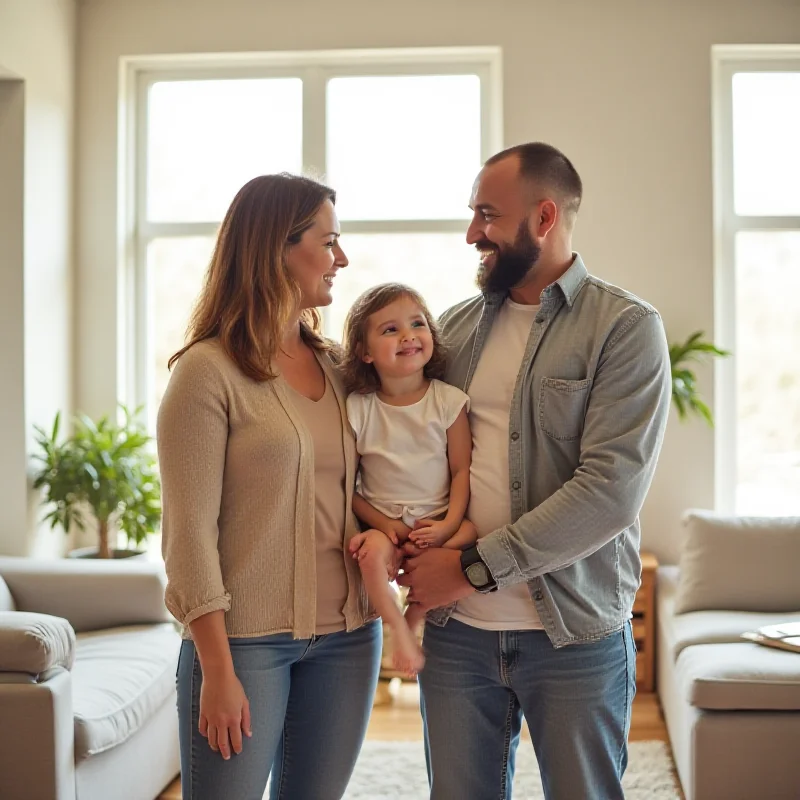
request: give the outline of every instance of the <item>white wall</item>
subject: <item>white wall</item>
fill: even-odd
[[[123,55],[194,52],[467,45],[500,45],[504,56],[504,129],[507,144],[536,139],[549,141],[565,151],[581,172],[586,189],[576,244],[592,272],[640,294],[659,308],[674,339],[698,329],[713,332],[710,47],[717,43],[772,43],[796,41],[800,35],[800,5],[794,0],[649,0],[570,0],[556,4],[532,0],[405,0],[391,4],[372,0],[257,2],[253,0],[137,0],[84,0],[79,9],[78,134],[80,171],[78,201],[78,404],[90,413],[112,410],[116,401],[116,175],[118,58]],[[712,432],[699,423],[681,426],[673,419],[655,483],[643,515],[644,545],[667,561],[676,559],[679,515],[686,506],[714,505],[714,453]],[[701,372],[704,392],[711,399],[711,370]]]
[[[20,555],[61,553],[65,536],[39,527],[41,511],[27,483],[26,466],[33,443],[33,424],[49,427],[58,409],[71,414],[74,370],[72,327],[74,106],[76,11],[74,0],[0,0],[0,73],[8,79],[0,92],[0,115],[18,115],[20,128],[0,130],[0,162],[9,159],[0,175],[0,242],[0,294],[0,354],[3,400],[0,404],[0,553]]]
[[[3,510],[0,526],[0,548],[27,529],[26,451],[24,426],[20,422],[25,419],[24,374],[23,251],[23,165],[24,143],[24,83],[20,80],[0,78],[0,244],[0,350],[2,354],[3,386],[0,396],[0,498],[0,506]]]

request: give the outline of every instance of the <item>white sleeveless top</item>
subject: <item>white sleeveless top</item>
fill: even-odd
[[[447,430],[456,420],[462,408],[469,408],[469,397],[459,389],[437,380],[432,380],[426,394],[416,403],[406,406],[395,406],[382,402],[376,393],[348,395],[346,405],[349,421],[355,433],[357,450],[361,457],[358,492],[379,511],[393,519],[414,520],[438,515],[446,511],[449,499],[450,475],[447,453]]]

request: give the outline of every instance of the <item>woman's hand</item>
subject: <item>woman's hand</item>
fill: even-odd
[[[377,557],[384,562],[387,572],[387,577],[390,582],[396,578],[401,564],[404,557],[402,551],[392,542],[390,538],[381,531],[376,529],[370,529],[352,537],[348,545],[349,551],[354,559],[360,564],[364,559]]]
[[[200,698],[199,732],[207,739],[212,750],[219,752],[225,760],[230,759],[231,751],[237,754],[242,752],[242,732],[248,737],[252,737],[249,703],[240,681],[233,671],[228,670],[220,673],[203,674]]]

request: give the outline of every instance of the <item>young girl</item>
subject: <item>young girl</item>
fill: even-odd
[[[403,618],[388,582],[395,578],[402,555],[397,547],[409,540],[419,548],[438,546],[460,549],[476,541],[476,529],[464,516],[468,503],[472,439],[467,415],[469,399],[464,392],[443,382],[445,355],[437,328],[422,297],[410,287],[394,283],[378,285],[361,295],[350,310],[345,325],[344,383],[349,394],[346,403],[349,420],[355,433],[360,460],[358,489],[353,500],[353,511],[370,529],[352,538],[349,549],[359,563],[365,585],[375,607],[392,631],[394,668],[414,676],[425,662],[414,630],[425,616],[412,602]]]

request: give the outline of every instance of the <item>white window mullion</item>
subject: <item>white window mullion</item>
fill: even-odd
[[[382,233],[464,233],[468,224],[468,220],[346,220],[341,222],[341,229],[343,234]],[[465,198],[465,208],[469,198]]]
[[[310,176],[319,178],[324,181],[327,167],[326,148],[326,98],[327,74],[321,67],[313,66],[306,69],[303,74],[303,171]]]
[[[713,61],[714,91],[713,122],[715,250],[716,254],[714,287],[715,315],[715,340],[722,347],[733,351],[736,338],[736,282],[730,278],[734,271],[735,255],[733,246],[735,233],[730,226],[734,218],[733,199],[733,147],[732,70],[729,64],[718,58]],[[736,377],[735,360],[731,358],[718,363],[714,372],[715,382],[714,411],[718,433],[715,437],[715,507],[722,512],[732,513],[735,505],[737,457],[736,448]]]
[[[148,368],[152,346],[152,323],[149,312],[148,293],[147,242],[143,230],[146,225],[149,164],[148,159],[148,139],[149,117],[148,98],[150,83],[141,75],[138,88],[137,149],[135,202],[136,206],[135,245],[135,268],[132,273],[128,306],[130,317],[129,328],[131,332],[129,352],[129,386],[126,400],[129,406],[136,408],[144,406],[149,430],[155,430],[154,419],[154,410],[148,406]]]
[[[156,222],[149,222],[145,220],[139,225],[140,239],[149,240],[160,237],[199,236],[216,236],[220,226],[220,222],[178,222],[174,223]]]
[[[795,230],[800,229],[800,216],[747,216],[733,215],[729,220],[726,227],[734,235],[740,231],[755,230],[772,231]]]

